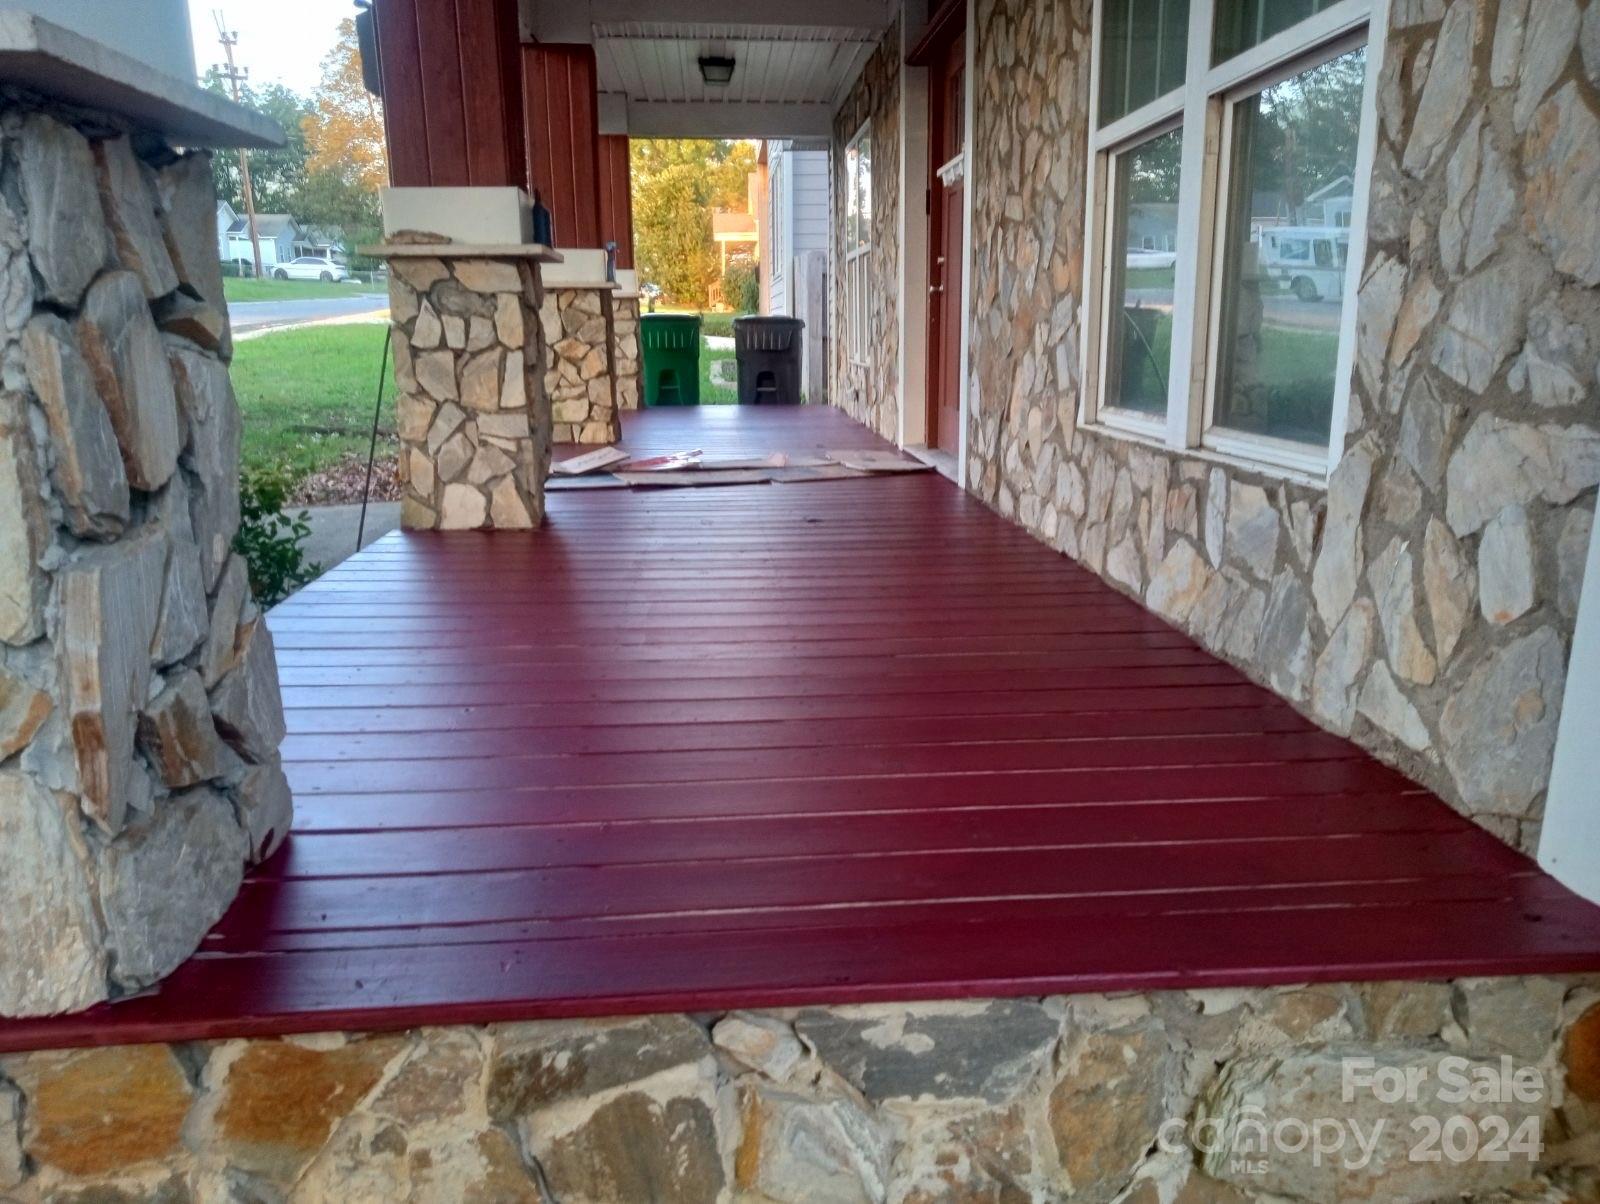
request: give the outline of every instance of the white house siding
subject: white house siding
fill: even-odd
[[[828,154],[824,151],[789,151],[786,157],[790,166],[793,223],[791,244],[788,252],[791,258],[808,251],[826,251],[829,244],[829,195]]]
[[[772,251],[769,263],[769,313],[794,316],[794,290],[790,285],[797,257],[809,251],[827,252],[829,245],[829,198],[828,151],[796,150],[788,143],[773,143],[770,151],[769,212]]]
[[[788,315],[787,268],[789,252],[787,242],[787,220],[790,210],[790,196],[787,190],[790,174],[787,168],[788,152],[774,148],[769,161],[768,227],[770,243],[770,254],[768,259],[769,285],[768,314]]]

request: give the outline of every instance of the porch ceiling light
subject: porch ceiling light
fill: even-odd
[[[725,87],[730,84],[735,68],[735,61],[732,57],[720,56],[703,56],[698,59],[698,66],[704,82],[707,86],[718,87]]]

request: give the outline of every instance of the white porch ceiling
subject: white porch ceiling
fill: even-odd
[[[830,134],[833,111],[844,98],[891,19],[894,0],[785,0],[564,0],[523,0],[524,34],[544,41],[589,42],[596,48],[602,132],[647,137],[728,137],[825,138]],[[712,56],[735,60],[732,82],[723,88],[704,84],[697,60]]]

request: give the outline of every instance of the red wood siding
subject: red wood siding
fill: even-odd
[[[528,176],[528,185],[551,211],[556,245],[571,247],[601,247],[600,153],[596,64],[593,48],[585,45],[530,44],[521,47]]]
[[[522,186],[526,176],[516,0],[378,0],[376,7],[391,183],[400,186]]]
[[[286,767],[296,793],[296,824],[283,852],[257,871],[198,953],[157,991],[74,1018],[0,1023],[0,1051],[240,1035],[766,1006],[1600,970],[1600,911],[1354,744],[1317,729],[1276,696],[938,476],[929,474],[802,485],[555,493],[538,532],[391,533],[271,612],[287,709]],[[829,407],[710,407],[625,414],[626,447],[731,453],[886,445]]]
[[[626,135],[601,135],[599,139],[599,201],[601,213],[601,242],[614,241],[617,245],[617,264],[619,268],[630,269],[634,266],[629,139]]]

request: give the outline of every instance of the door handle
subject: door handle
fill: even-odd
[[[929,291],[930,295],[935,294],[942,294],[945,290],[943,284],[939,285],[935,285],[929,286]]]

